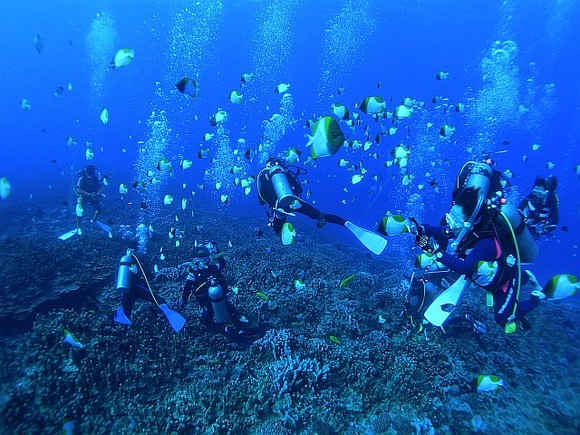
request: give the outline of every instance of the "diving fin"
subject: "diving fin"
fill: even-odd
[[[387,240],[375,233],[369,230],[360,227],[356,225],[349,221],[346,221],[344,226],[352,232],[364,246],[368,248],[372,252],[377,255],[380,255],[384,250],[387,244]]]
[[[98,220],[93,221],[105,232],[110,234],[111,232],[111,227],[102,222]]]
[[[445,322],[459,302],[463,293],[463,292],[469,283],[463,274],[459,279],[437,297],[431,304],[424,313],[424,317],[432,324],[439,327]]]
[[[162,310],[174,331],[179,332],[183,327],[186,321],[182,315],[168,307],[167,304],[162,304],[158,306]]]
[[[122,306],[119,306],[117,310],[114,317],[114,321],[118,323],[127,325],[131,325],[131,321],[125,314]]]
[[[76,229],[69,231],[65,233],[58,237],[61,240],[67,240],[72,237],[78,234],[80,234],[80,228],[76,228]]]

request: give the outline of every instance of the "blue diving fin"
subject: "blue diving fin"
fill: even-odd
[[[98,220],[93,221],[105,232],[109,234],[111,233],[111,227],[102,222]]]
[[[346,221],[344,226],[352,232],[358,239],[363,245],[376,255],[380,255],[384,250],[387,244],[387,240],[379,235],[369,230],[360,227],[356,225],[349,221]]]
[[[117,310],[114,317],[114,321],[118,323],[127,325],[131,325],[131,321],[126,315],[121,305]]]
[[[162,304],[158,306],[162,310],[174,331],[178,332],[182,329],[185,324],[186,320],[182,315],[168,307],[167,304]]]

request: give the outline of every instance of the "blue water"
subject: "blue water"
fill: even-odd
[[[486,151],[506,149],[507,153],[493,155],[500,170],[511,168],[519,194],[527,193],[536,175],[557,175],[559,182],[561,224],[570,231],[557,230],[553,239],[541,241],[541,254],[533,267],[541,281],[556,273],[577,273],[580,240],[578,187],[580,180],[573,170],[579,163],[580,87],[578,80],[580,49],[576,30],[580,22],[580,9],[573,0],[517,1],[316,1],[291,0],[285,1],[54,1],[48,2],[28,1],[2,2],[1,52],[3,57],[0,135],[0,175],[11,182],[12,194],[0,203],[0,214],[5,213],[9,204],[28,205],[42,200],[73,201],[74,172],[87,164],[84,141],[91,141],[95,164],[103,174],[112,174],[105,203],[150,201],[152,207],[170,215],[181,209],[181,198],[196,192],[192,202],[231,208],[232,214],[260,210],[254,190],[246,197],[228,173],[239,138],[247,140],[241,151],[268,143],[270,153],[283,152],[292,146],[302,151],[301,164],[308,154],[305,121],[330,114],[330,103],[339,101],[352,109],[367,96],[383,96],[391,112],[405,96],[425,102],[393,137],[386,136],[369,151],[379,153],[378,160],[359,150],[345,149],[307,169],[312,199],[324,211],[336,212],[363,226],[373,227],[387,210],[416,216],[423,221],[437,222],[450,204],[450,185],[462,164]],[[143,196],[132,189],[125,197],[118,193],[119,182],[129,185],[153,166],[157,155],[169,158],[175,173]],[[409,167],[414,180],[403,187],[398,167],[384,167],[392,149],[401,142],[411,148]],[[106,68],[117,50],[126,46],[136,50],[132,64],[114,71]],[[199,95],[194,101],[177,92],[174,84],[187,75],[199,82]],[[349,185],[351,173],[336,163],[342,157],[369,170],[360,184]],[[369,126],[373,138],[381,125],[362,113],[362,125],[354,131],[342,126],[349,139],[364,139],[364,126]],[[240,106],[228,102],[229,91],[240,88],[240,73],[253,72],[254,80],[241,89],[245,99]],[[466,105],[464,113],[447,112],[430,101],[435,94]],[[518,45],[505,63],[493,55],[494,42],[508,40]],[[281,111],[281,96],[273,90],[281,82],[291,83],[292,104]],[[222,107],[230,116],[220,132],[209,125],[209,117]],[[450,142],[440,142],[437,130],[447,122],[458,130]],[[260,167],[260,157],[250,163],[242,158],[244,177],[256,173]],[[179,154],[194,161],[194,167],[184,172],[179,167]],[[281,112],[283,129],[278,123],[268,130],[264,121]],[[196,159],[200,143],[210,148],[207,159]],[[176,198],[172,206],[162,206],[162,197],[170,192]],[[104,126],[98,118],[103,108],[108,108],[110,121]],[[44,48],[40,54],[32,44],[35,34],[39,34]],[[205,132],[219,133],[214,141],[202,143]],[[440,70],[450,71],[447,81],[434,79]],[[220,203],[219,194],[228,193],[231,199],[227,207]],[[72,149],[65,142],[69,135],[79,143]],[[30,110],[20,108],[23,97],[30,101]],[[341,232],[335,233],[347,243],[355,243]],[[59,85],[65,88],[60,97],[53,94]],[[224,180],[216,195],[215,181]],[[427,183],[437,181],[438,193]],[[74,222],[74,210],[71,205],[69,221]],[[339,87],[345,87],[344,95],[336,94]],[[547,162],[554,162],[554,169],[546,169]]]

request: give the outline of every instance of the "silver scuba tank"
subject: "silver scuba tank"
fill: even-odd
[[[116,288],[119,292],[123,293],[127,293],[129,291],[131,282],[131,267],[132,259],[129,254],[126,254],[120,259],[119,264],[118,271]]]
[[[537,244],[531,233],[525,223],[525,220],[522,212],[518,208],[511,204],[504,204],[501,208],[501,210],[508,219],[516,237],[516,242],[517,242],[520,255],[520,261],[524,263],[532,262],[537,256],[539,252]]]
[[[286,207],[290,205],[296,198],[293,192],[289,182],[287,176],[283,170],[280,166],[276,166],[271,169],[270,173],[270,177],[277,197],[279,207]]]
[[[216,280],[213,277],[210,282],[210,286],[208,290],[208,295],[210,299],[213,308],[215,321],[218,323],[228,323],[231,319],[227,303],[227,299],[224,291],[221,285],[218,284]]]
[[[449,246],[450,253],[454,253],[461,241],[472,228],[474,222],[478,216],[481,210],[481,208],[489,193],[493,171],[493,170],[489,164],[480,162],[470,162],[470,166],[464,165],[460,173],[460,178],[464,169],[469,169],[470,175],[465,178],[464,185],[459,187],[468,188],[478,188],[478,199],[476,205],[472,214],[469,218],[464,227],[458,236]]]

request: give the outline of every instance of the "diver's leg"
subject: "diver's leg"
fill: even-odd
[[[141,284],[136,285],[131,288],[134,289],[136,298],[143,299],[152,303],[156,303],[158,305],[162,305],[166,303],[165,299],[158,295],[153,296],[151,291],[145,286]]]
[[[320,222],[317,226],[321,227],[327,222],[343,226],[345,225],[346,220],[339,216],[332,214],[326,214],[320,211],[311,205],[301,199],[299,199],[301,206],[296,211],[305,215],[311,218]]]
[[[514,282],[510,282],[508,287],[505,292],[499,287],[494,293],[494,317],[496,322],[503,327],[507,323],[514,312],[514,306],[517,304],[515,312],[515,320],[521,322],[524,330],[529,329],[530,325],[524,316],[539,305],[539,300],[516,301],[517,291]]]
[[[279,237],[281,236],[282,227],[286,221],[285,217],[280,218],[276,217],[273,218],[272,226],[274,230],[276,235]]]
[[[121,305],[124,315],[129,319],[130,319],[132,310],[134,306],[135,302],[137,298],[135,294],[133,292],[131,288],[130,291],[122,294]]]

